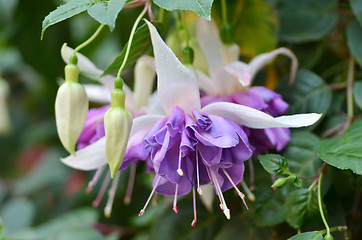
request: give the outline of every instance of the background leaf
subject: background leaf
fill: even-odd
[[[91,0],[73,0],[67,2],[56,9],[47,15],[44,20],[42,26],[41,38],[42,40],[45,31],[48,27],[62,21],[72,17],[88,9],[93,4]]]
[[[276,154],[269,154],[265,155],[259,155],[258,158],[264,169],[270,173],[275,175],[279,175],[283,174],[284,170],[288,170],[288,164],[284,157],[281,156]]]
[[[312,72],[308,70],[302,69],[297,72],[295,81],[293,85],[289,91],[285,89],[285,100],[290,104],[289,113],[322,113],[326,114],[330,106],[332,98],[332,94],[331,90],[327,87],[322,78]]]
[[[355,58],[359,65],[362,66],[362,48],[359,46],[361,46],[362,38],[362,27],[358,24],[359,23],[355,20],[349,23],[347,30],[347,41],[350,51]]]
[[[350,0],[351,7],[354,14],[357,18],[358,21],[361,26],[362,26],[362,1],[358,0]]]
[[[289,240],[322,240],[324,239],[321,233],[317,231],[312,231],[314,232],[306,232],[298,234],[288,239]]]
[[[148,28],[146,24],[144,24],[139,27],[138,27],[136,31],[133,39],[132,44],[125,68],[125,69],[135,63],[139,57],[143,55],[147,50],[150,46],[150,37]],[[104,75],[112,73],[117,72],[120,67],[121,66],[125,56],[128,43],[124,46],[124,47],[120,55],[114,60],[112,64],[107,67],[103,74]]]
[[[117,17],[119,13],[122,9],[126,1],[127,0],[111,0],[107,1],[102,1],[95,4],[90,7],[87,11],[89,15],[102,24],[104,24],[108,25],[111,31],[113,31]]]
[[[284,207],[284,210],[287,222],[294,228],[299,229],[314,218],[315,218],[319,215],[318,198],[316,191],[305,189],[298,189],[288,194]]]
[[[279,0],[277,3],[277,8],[280,24],[280,37],[284,40],[291,42],[304,42],[317,40],[327,35],[335,26],[338,20],[338,15],[336,11],[337,5],[337,0],[305,0],[301,1],[295,0]]]
[[[200,16],[208,20],[212,19],[211,18],[211,9],[213,1],[214,0],[175,0],[171,1],[167,0],[153,0],[155,4],[156,4],[160,7],[165,9],[169,11],[176,10],[189,10],[193,11],[199,15]]]
[[[317,148],[318,148],[318,154],[322,159],[324,161],[333,166],[343,170],[348,169],[352,170],[356,174],[362,175],[362,119],[359,119],[352,124],[342,136],[342,138],[328,139],[321,141]]]
[[[353,97],[354,95],[355,102],[360,109],[362,110],[362,81],[356,81],[353,88]]]

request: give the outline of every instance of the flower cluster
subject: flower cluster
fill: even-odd
[[[277,117],[287,111],[288,106],[279,95],[264,87],[247,87],[255,74],[251,69],[258,69],[275,58],[277,54],[289,54],[289,50],[280,50],[261,56],[250,63],[232,62],[226,66],[215,64],[214,57],[210,60],[214,68],[209,64],[209,70],[216,69],[208,76],[201,72],[195,73],[183,65],[162,39],[153,25],[148,22],[154,53],[154,64],[149,64],[157,72],[157,95],[156,100],[148,101],[149,107],[145,106],[147,100],[140,104],[133,104],[134,108],[128,106],[134,117],[126,151],[120,170],[144,160],[148,170],[155,173],[151,195],[139,215],[143,214],[154,192],[161,194],[174,196],[173,210],[178,214],[177,197],[188,193],[193,189],[194,209],[193,227],[197,223],[195,193],[202,194],[201,185],[211,184],[220,202],[220,207],[229,220],[230,213],[223,195],[224,191],[233,187],[244,201],[244,196],[237,186],[242,180],[244,171],[244,162],[253,155],[274,148],[279,152],[289,141],[289,128],[309,126],[319,120],[320,114],[312,113]],[[78,141],[78,150],[75,155],[61,160],[66,164],[75,168],[85,170],[98,169],[92,184],[96,182],[107,163],[105,151],[105,142],[102,116],[108,107],[89,111],[84,130]],[[133,94],[129,92],[126,98],[132,99]],[[146,108],[139,112],[140,105]],[[199,83],[202,91],[200,99]],[[209,61],[208,54],[205,55]],[[150,90],[146,96],[150,95]]]

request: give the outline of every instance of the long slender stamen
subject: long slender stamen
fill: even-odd
[[[244,181],[242,179],[241,184],[242,188],[243,188],[247,195],[249,200],[253,202],[255,201],[255,196],[250,190]]]
[[[194,187],[193,190],[193,204],[194,218],[191,224],[192,227],[195,227],[197,223],[197,217],[196,204],[195,189]]]
[[[145,210],[151,199],[155,191],[155,189],[156,189],[161,178],[161,177],[160,175],[156,181],[154,188],[153,188],[151,193],[144,206],[143,209],[142,208],[139,214],[139,218],[140,217],[144,214]]]
[[[235,189],[242,200],[246,208],[248,209],[248,207],[245,201],[245,196],[237,187],[230,176],[225,169],[222,169],[224,173],[233,186],[234,188]]]
[[[120,175],[120,174],[119,170],[115,175],[114,179],[113,180],[111,188],[108,192],[108,200],[106,206],[104,210],[104,213],[106,217],[110,217],[112,210],[112,208],[118,184]]]
[[[215,175],[214,171],[210,169],[210,172],[214,180],[214,183],[215,189],[218,193],[219,197],[221,200],[220,208],[222,209],[224,214],[229,221],[230,217],[230,210],[228,209],[224,198],[219,184]]]
[[[181,168],[181,162],[182,156],[181,151],[179,151],[179,155],[178,166],[177,173],[181,176],[183,176],[183,170]]]
[[[92,191],[94,186],[96,185],[104,170],[106,165],[102,166],[101,168],[97,169],[97,170],[92,179],[88,184],[88,186],[86,192],[88,194],[90,194]]]
[[[198,149],[196,149],[196,169],[197,185],[197,190],[200,196],[201,194],[202,196],[202,191],[200,187],[200,182],[199,178],[200,180],[199,171],[199,166],[198,153]]]
[[[96,208],[97,207],[98,207],[103,198],[105,192],[108,186],[111,179],[111,174],[112,173],[108,172],[103,182],[100,190],[95,200],[94,202],[93,200],[92,206]]]
[[[150,18],[151,21],[155,21],[155,18],[152,11],[152,6],[153,5],[149,4],[148,9],[148,14]]]
[[[131,164],[130,173],[127,188],[126,194],[124,200],[124,202],[127,206],[130,203],[132,195],[133,188],[135,179],[136,169],[136,164]]]
[[[174,184],[176,185],[175,190],[174,200],[173,205],[173,210],[176,214],[180,214],[179,213],[177,206],[177,202],[178,190],[179,185],[178,184]]]
[[[211,185],[214,185],[214,182],[212,176],[210,174],[209,167],[206,167],[207,172],[210,182]]]

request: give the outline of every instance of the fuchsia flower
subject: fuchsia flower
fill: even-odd
[[[289,107],[287,103],[283,101],[281,96],[273,91],[262,86],[257,86],[251,87],[252,81],[259,70],[272,61],[280,54],[288,56],[292,61],[291,67],[290,82],[294,80],[295,75],[298,64],[296,57],[289,49],[284,48],[280,48],[268,53],[262,54],[254,58],[248,64],[238,61],[239,49],[236,44],[228,45],[224,45],[219,38],[218,30],[214,22],[200,19],[198,23],[198,41],[207,61],[209,69],[209,76],[198,70],[200,88],[204,93],[201,99],[202,106],[215,102],[230,102],[247,106],[264,112],[274,117],[286,113]],[[280,151],[285,147],[290,140],[290,130],[286,128],[248,129],[244,128],[248,134],[250,143],[255,147],[254,155],[273,149]]]
[[[243,200],[244,196],[236,186],[242,180],[244,169],[243,162],[250,158],[253,152],[243,127],[255,129],[286,127],[300,127],[312,125],[322,116],[314,113],[275,117],[251,107],[229,102],[217,102],[201,107],[200,93],[196,75],[181,63],[161,38],[153,25],[147,22],[150,30],[155,59],[155,64],[158,80],[157,91],[164,114],[148,114],[134,118],[126,153],[121,169],[125,169],[133,162],[145,161],[148,168],[156,171],[151,194],[139,215],[143,214],[154,192],[174,196],[173,210],[177,213],[177,196],[189,193],[193,188],[194,210],[194,218],[192,226],[196,224],[196,212],[195,189],[202,195],[200,186],[211,182],[220,201],[220,206],[226,217],[230,219],[230,213],[222,192],[233,186]],[[78,151],[76,157],[70,156],[62,160],[66,164],[82,170],[101,169],[107,164],[104,147],[104,137],[88,146]]]

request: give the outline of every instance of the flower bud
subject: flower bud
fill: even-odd
[[[153,66],[152,68],[153,60],[151,57],[147,56],[142,56],[137,62],[135,66],[134,75],[135,73],[135,82],[134,95],[137,107],[137,109],[139,109],[144,106],[147,106],[148,102],[148,99],[152,92],[154,80],[156,75],[156,73]]]
[[[0,134],[5,134],[10,132],[10,119],[7,106],[7,98],[9,94],[9,87],[6,81],[0,77]]]
[[[83,129],[85,121],[87,116],[88,108],[88,98],[85,90],[83,86],[78,83],[78,79],[79,69],[75,64],[68,64],[65,68],[65,81],[58,90],[55,103],[55,109],[56,123],[58,134],[62,144],[67,151],[75,156],[75,146],[78,139]]]
[[[106,149],[106,155],[110,169],[112,179],[122,164],[123,160],[126,150],[129,136],[132,125],[133,120],[132,115],[125,107],[125,92],[121,89],[116,88],[112,91],[111,95],[112,101],[112,106],[106,113],[104,117],[105,136],[106,142],[105,151]]]
[[[275,188],[273,187],[279,187],[284,185],[287,180],[287,178],[281,178],[277,179],[271,187]]]
[[[233,26],[227,23],[222,25],[221,26],[219,30],[219,34],[221,39],[224,44],[232,44],[234,41],[234,31]]]

